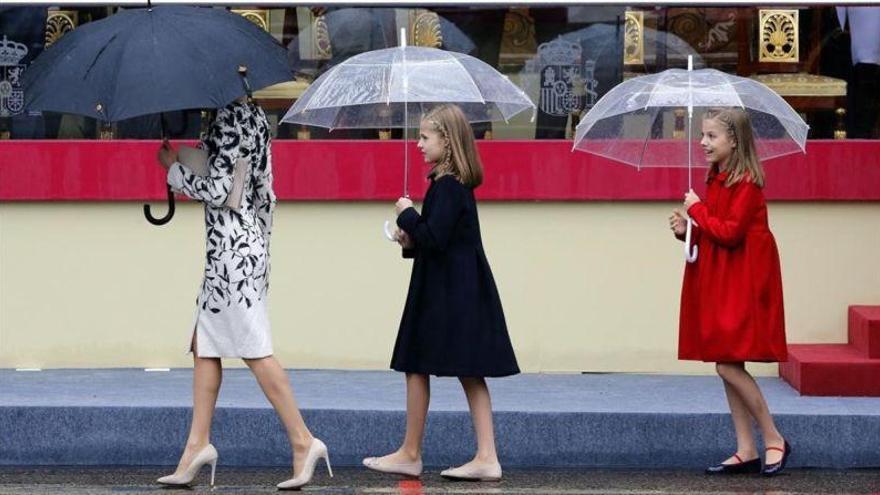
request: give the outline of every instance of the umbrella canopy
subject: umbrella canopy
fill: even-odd
[[[740,107],[748,113],[752,123],[759,159],[765,160],[804,150],[809,127],[784,99],[771,89],[757,81],[724,73],[714,69],[689,70],[670,69],[660,73],[633,78],[618,85],[604,95],[582,119],[577,127],[573,148],[613,159],[637,167],[682,167],[707,165],[699,150],[699,129],[688,131],[690,121],[701,118],[702,112],[711,107]],[[700,157],[695,164],[690,157],[695,154]]]
[[[35,60],[25,73],[23,80],[27,109],[84,115],[106,121],[117,121],[141,115],[193,108],[221,108],[246,93],[237,70],[239,66],[247,66],[248,80],[255,90],[293,78],[287,65],[286,50],[273,37],[243,17],[221,9],[170,5],[150,8],[125,10],[102,20],[86,24],[67,34]]]
[[[86,24],[67,34],[37,58],[25,73],[23,80],[27,109],[79,114],[109,122],[145,115],[177,110],[203,108],[220,108],[256,89],[292,79],[283,46],[254,24],[240,16],[221,9],[180,6],[160,6],[153,8],[126,10],[102,20]],[[163,218],[153,218],[149,205],[144,205],[145,218],[154,225],[163,225],[173,217],[175,209],[173,191],[167,186],[168,212]]]
[[[405,46],[405,41],[401,46],[367,52],[350,58],[321,75],[296,102],[281,121],[330,128],[418,128],[422,114],[433,106],[442,103],[454,103],[461,108],[469,122],[483,122],[495,120],[506,120],[527,109],[532,109],[534,118],[535,106],[525,93],[492,67],[476,58],[463,54],[433,48]],[[408,153],[404,152],[403,179],[403,195],[408,196]],[[395,240],[389,222],[385,221],[384,234],[390,240]],[[404,132],[404,151],[407,147],[407,133]],[[406,40],[405,31],[401,30],[400,40]]]
[[[701,156],[696,165],[708,165],[699,150],[701,133],[693,130],[694,115],[699,119],[703,111],[715,107],[739,107],[749,114],[759,160],[765,160],[797,152],[804,152],[809,127],[784,99],[768,87],[754,80],[731,75],[712,69],[692,70],[693,59],[689,57],[689,69],[671,69],[655,74],[633,78],[618,85],[603,96],[583,118],[577,127],[573,148],[609,158],[638,167],[688,167],[689,189],[692,182],[693,155]],[[698,253],[696,245],[691,249],[692,220],[688,218],[685,245],[685,257],[688,262],[695,262]]]
[[[470,122],[485,122],[495,120],[508,120],[521,111],[536,108],[526,94],[495,69],[478,59],[464,54],[424,47],[403,46],[367,52],[357,55],[337,65],[317,79],[287,113],[281,121],[330,128],[384,128],[417,127],[422,112],[439,103],[455,103],[462,109]]]

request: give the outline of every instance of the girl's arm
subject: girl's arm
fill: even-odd
[[[751,182],[744,182],[736,186],[729,209],[723,218],[710,216],[707,208],[703,202],[696,203],[688,209],[688,213],[699,225],[701,234],[707,236],[713,242],[728,247],[736,247],[741,244],[752,220],[762,203],[762,194],[760,188]]]
[[[433,195],[430,218],[424,219],[412,206],[401,212],[397,219],[398,226],[408,234],[413,241],[415,250],[425,250],[444,251],[447,247],[455,226],[463,211],[463,201],[461,187],[454,178],[437,180],[434,185],[435,190]]]
[[[209,155],[208,177],[201,177],[179,162],[174,163],[168,170],[167,177],[167,183],[192,199],[204,202],[218,208],[224,206],[232,188],[234,164],[239,155],[239,148],[240,138],[236,125],[234,111],[225,108],[218,111],[217,117],[212,125],[209,138],[221,144],[216,155]],[[229,130],[224,133],[221,121]]]

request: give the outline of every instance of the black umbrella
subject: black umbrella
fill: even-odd
[[[23,77],[26,109],[79,114],[111,122],[142,115],[178,110],[202,108],[221,108],[249,92],[246,84],[258,89],[294,78],[287,65],[285,48],[270,35],[246,19],[223,9],[183,6],[158,6],[153,8],[125,10],[102,20],[86,24],[67,34],[35,60]],[[159,225],[167,223],[173,215],[173,192],[168,188],[169,214],[160,219],[153,218],[145,204],[145,215],[150,222]],[[239,67],[246,68],[246,79],[239,71]]]

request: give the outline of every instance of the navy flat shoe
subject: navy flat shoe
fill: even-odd
[[[791,445],[786,441],[784,441],[784,448],[772,447],[765,448],[766,451],[773,450],[781,451],[784,454],[779,462],[771,464],[765,466],[761,473],[764,476],[774,476],[782,472],[786,464],[791,452]]]
[[[714,475],[719,474],[727,474],[731,475],[738,474],[757,474],[761,472],[761,461],[759,457],[748,461],[744,461],[736,454],[733,456],[740,462],[733,464],[719,464],[706,468],[705,473]]]

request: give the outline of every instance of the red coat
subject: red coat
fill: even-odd
[[[687,212],[698,225],[691,234],[699,249],[697,262],[687,264],[683,281],[680,316],[679,359],[715,362],[735,362],[752,361],[779,362],[787,359],[780,263],[775,239],[769,229],[766,203],[761,188],[745,180],[728,187],[724,185],[727,175],[722,173],[710,181],[705,199],[691,206]]]

